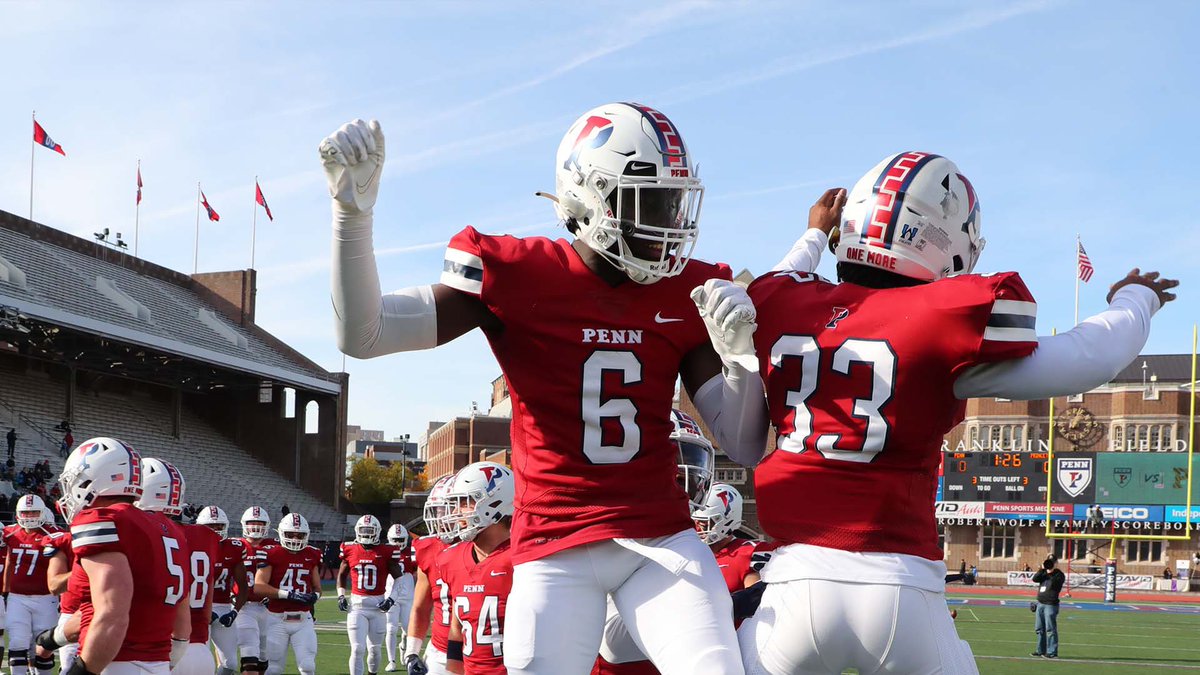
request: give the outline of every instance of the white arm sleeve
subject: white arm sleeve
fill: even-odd
[[[769,421],[763,381],[757,372],[750,372],[739,366],[726,366],[724,374],[715,376],[699,388],[693,401],[699,414],[713,434],[718,446],[734,461],[744,466],[752,467],[760,461],[765,453]]]
[[[364,359],[397,352],[431,348],[437,345],[437,327],[436,308],[431,286],[407,288],[385,296],[381,295],[372,239],[372,213],[346,215],[334,201],[333,215],[332,298],[339,350],[350,356]]]
[[[810,272],[815,270],[820,261],[823,249],[828,245],[828,235],[819,229],[810,228],[805,231],[779,263],[774,266],[770,271],[787,271]]]
[[[1138,356],[1149,335],[1151,318],[1161,305],[1154,290],[1139,284],[1130,284],[1118,290],[1107,310],[1085,320],[1068,332],[1038,338],[1039,347],[1031,355],[1023,358],[971,367],[955,381],[954,391],[956,398],[997,397],[1019,400],[1039,399],[1082,393],[1108,382]]]

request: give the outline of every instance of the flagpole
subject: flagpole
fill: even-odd
[[[30,190],[29,213],[29,220],[33,221],[34,180],[34,168],[35,146],[33,138],[33,134],[31,131],[31,153],[30,176]],[[36,113],[35,109],[32,113],[32,118],[35,125],[36,123]]]
[[[197,185],[196,212],[196,219],[194,245],[194,268],[193,273],[194,275],[198,273],[198,250],[199,228],[199,216],[201,196],[201,192],[200,181]]]
[[[1079,235],[1077,232],[1076,270],[1075,277],[1075,294],[1074,325],[1078,325],[1079,321],[1079,295],[1080,273],[1079,264],[1080,258],[1081,240]]]
[[[140,215],[141,187],[139,184],[137,199],[135,207],[135,243],[134,256],[138,257],[139,226],[140,228]],[[137,161],[137,176],[140,183],[140,158]]]
[[[259,189],[257,181],[257,176],[255,176],[256,193],[253,207],[252,228],[252,237],[251,260],[250,269],[254,269],[255,261],[256,233],[257,201],[257,196]]]

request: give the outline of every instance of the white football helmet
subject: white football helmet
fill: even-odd
[[[665,115],[639,103],[611,103],[589,110],[572,125],[558,147],[555,173],[556,211],[581,240],[638,283],[648,284],[680,273],[691,256],[697,237],[703,187],[679,131]]]
[[[19,498],[15,511],[15,517],[18,525],[25,530],[33,530],[43,527],[49,522],[53,522],[52,517],[48,522],[46,518],[47,510],[42,499],[38,495],[28,494]]]
[[[156,458],[142,458],[143,495],[135,504],[136,508],[146,511],[159,512],[172,517],[182,514],[185,489],[185,483],[181,473],[172,464]]]
[[[278,526],[278,533],[280,544],[285,548],[291,551],[301,551],[307,546],[310,530],[307,520],[301,514],[293,512],[283,517]]]
[[[270,529],[270,518],[266,510],[257,506],[251,506],[244,511],[240,521],[243,534],[246,538],[254,540],[259,540],[267,537]]]
[[[711,488],[704,503],[692,509],[692,517],[696,530],[705,544],[711,545],[722,541],[733,534],[736,529],[742,525],[743,499],[739,491],[727,484],[716,483]]]
[[[402,524],[397,523],[390,526],[387,532],[387,543],[402,549],[408,547],[410,536],[407,530]]]
[[[69,523],[79,511],[89,506],[98,497],[141,497],[141,457],[131,446],[114,438],[100,437],[84,441],[71,454],[65,463],[59,482],[63,495],[59,501],[65,519]]]
[[[471,541],[484,529],[498,522],[504,517],[512,515],[515,488],[513,475],[510,469],[498,463],[485,461],[471,464],[458,471],[446,495],[448,518],[456,536],[463,541]]]
[[[837,261],[868,266],[923,281],[931,281],[972,271],[985,245],[981,232],[980,206],[973,186],[952,161],[937,155],[920,152],[903,152],[883,160],[857,182],[849,194],[842,215],[836,252]]]
[[[423,518],[430,535],[437,536],[445,543],[451,543],[455,538],[452,527],[446,522],[447,508],[446,495],[455,478],[455,474],[449,474],[438,479],[431,488],[423,510]]]
[[[196,524],[208,527],[218,534],[222,540],[226,539],[228,534],[229,519],[224,511],[218,506],[212,506],[204,507],[201,512],[197,515]]]
[[[354,527],[356,543],[366,545],[374,545],[379,544],[382,531],[382,526],[379,519],[372,515],[368,514],[359,518]]]
[[[679,410],[672,410],[671,418],[674,426],[670,436],[678,448],[678,466],[677,481],[688,496],[690,505],[694,508],[703,503],[709,491],[714,473],[715,453],[713,446],[703,435],[699,426],[693,418]]]

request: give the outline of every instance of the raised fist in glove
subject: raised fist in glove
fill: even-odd
[[[286,596],[284,599],[306,605],[313,605],[318,600],[319,596],[315,593],[298,591],[293,589],[286,592]]]
[[[378,609],[384,612],[388,611],[395,605],[395,601],[392,597],[387,597],[378,603]]]
[[[429,671],[428,668],[422,659],[417,654],[410,654],[405,659],[406,668],[409,675],[427,675]]]
[[[349,601],[344,595],[340,595],[337,601],[337,605],[339,610],[345,612],[349,611]]]
[[[711,279],[692,290],[691,296],[704,322],[714,349],[726,366],[736,364],[750,372],[758,372],[758,361],[754,351],[753,334],[757,327],[755,307],[744,288],[734,282],[720,279]]]
[[[360,118],[344,125],[320,143],[319,150],[331,196],[335,202],[335,207],[349,213],[367,214],[371,212],[376,201],[385,155],[385,140],[379,122],[375,120],[366,122]]]

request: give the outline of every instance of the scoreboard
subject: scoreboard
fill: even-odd
[[[944,452],[943,457],[943,499],[947,501],[971,501],[1045,503],[1049,460],[1047,453],[1031,452]]]

